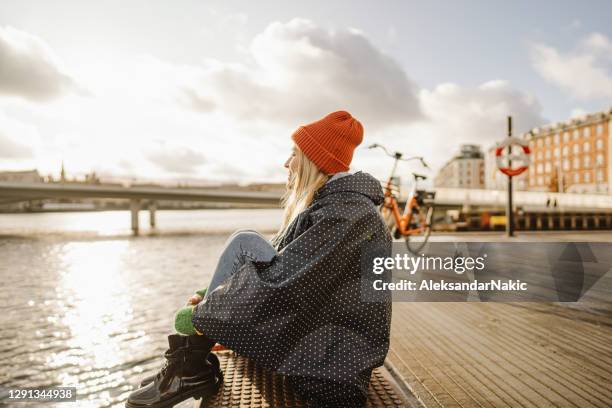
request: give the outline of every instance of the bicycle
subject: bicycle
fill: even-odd
[[[419,160],[425,169],[429,167],[422,157],[418,156],[404,158],[401,152],[390,153],[384,146],[375,143],[367,147],[371,149],[380,148],[390,157],[394,159],[393,167],[390,175],[385,184],[384,191],[385,198],[380,207],[381,215],[395,238],[404,237],[407,249],[414,254],[420,251],[426,244],[431,233],[433,219],[435,192],[417,189],[418,181],[428,179],[424,174],[411,173],[414,181],[403,212],[400,208],[398,199],[400,187],[393,184],[398,162],[403,161]],[[412,238],[420,235],[423,240],[416,241]]]

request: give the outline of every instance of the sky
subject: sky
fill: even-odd
[[[423,155],[432,169],[422,169],[417,162],[401,164],[403,178],[411,170],[432,176],[464,143],[478,143],[486,150],[504,137],[506,117],[512,114],[517,132],[612,107],[612,1],[382,1],[101,1],[0,1],[0,171],[37,168],[43,175],[58,175],[62,160],[70,176],[94,171],[103,177],[157,180],[279,182],[286,180],[284,164],[292,145],[291,134],[298,126],[309,123],[335,110],[347,110],[365,126],[364,140],[355,152],[351,170],[363,170],[383,179],[393,164],[378,151],[366,149],[373,142],[410,155]]]

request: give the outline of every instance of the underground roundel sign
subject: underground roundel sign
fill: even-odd
[[[495,153],[496,159],[496,163],[500,171],[510,177],[519,175],[527,169],[530,161],[530,150],[527,144],[522,140],[514,137],[507,138],[496,147]],[[507,154],[507,146],[517,146],[512,148],[513,154]],[[510,160],[512,163],[512,167],[509,166]],[[518,153],[514,152],[518,149]]]

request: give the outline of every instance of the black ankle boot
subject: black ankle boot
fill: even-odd
[[[163,367],[154,377],[153,381],[131,393],[126,404],[127,408],[158,408],[171,407],[191,397],[197,399],[216,394],[221,383],[221,377],[213,365],[206,358],[215,343],[204,336],[183,336],[175,334],[168,336],[169,348],[164,355],[166,361]]]
[[[223,381],[223,373],[220,367],[220,362],[217,356],[214,352],[210,352],[206,358],[208,362],[212,367],[215,372],[215,375]],[[156,374],[143,378],[140,383],[140,387],[143,387],[152,382],[155,378]]]

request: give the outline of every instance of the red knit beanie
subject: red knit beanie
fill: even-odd
[[[293,140],[307,157],[325,174],[332,174],[343,171],[347,171],[352,160],[354,148],[362,142],[363,136],[363,128],[360,122],[354,118],[347,111],[336,111],[315,122],[299,127],[292,135]]]

